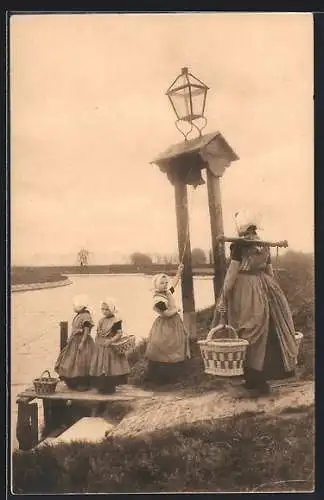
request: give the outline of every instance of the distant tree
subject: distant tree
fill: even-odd
[[[83,248],[81,248],[77,256],[79,264],[81,267],[85,267],[88,265],[89,261],[89,252],[87,249]]]
[[[204,251],[200,248],[194,248],[191,253],[192,260],[192,264],[195,265],[206,264],[206,255]]]
[[[152,259],[149,255],[139,252],[135,252],[131,254],[130,259],[132,264],[138,266],[152,265]]]

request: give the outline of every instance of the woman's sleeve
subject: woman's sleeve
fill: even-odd
[[[93,321],[92,320],[91,315],[88,313],[84,313],[83,317],[81,322],[82,328],[89,327],[91,329],[94,325]]]
[[[112,333],[116,333],[121,330],[122,330],[122,321],[120,320],[113,324],[112,329],[111,327],[111,331]]]
[[[230,247],[230,254],[231,260],[241,262],[242,258],[242,249],[240,245],[232,243]]]
[[[158,301],[160,302],[155,303],[155,305],[154,305],[156,309],[157,309],[161,312],[163,312],[167,310],[167,306],[166,305],[163,301]]]

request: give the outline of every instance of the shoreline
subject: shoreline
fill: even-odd
[[[93,276],[146,276],[151,277],[152,273],[138,272],[124,273],[120,272],[116,272],[104,273],[96,272],[94,273],[68,273],[68,275],[64,277],[60,280],[54,281],[27,283],[11,284],[11,292],[21,292],[37,290],[53,288],[64,286],[74,283],[71,278],[76,277]],[[200,273],[198,274],[193,274],[193,278],[208,279],[212,278],[214,275],[206,273]]]
[[[11,293],[16,292],[22,292],[36,290],[55,288],[69,285],[73,283],[73,281],[68,277],[64,277],[63,279],[59,281],[47,282],[39,283],[19,284],[11,285]]]

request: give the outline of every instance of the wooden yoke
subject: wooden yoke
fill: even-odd
[[[286,240],[277,241],[275,242],[267,241],[256,239],[255,240],[242,238],[238,237],[229,237],[222,236],[218,237],[219,242],[241,243],[249,245],[265,246],[274,247],[281,248],[279,247],[287,248],[288,246],[288,241]]]

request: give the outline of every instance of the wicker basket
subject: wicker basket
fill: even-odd
[[[129,335],[124,337],[123,336],[121,340],[120,341],[112,343],[111,346],[118,354],[123,355],[134,349],[135,345],[135,336],[133,335]]]
[[[43,372],[39,378],[33,380],[34,387],[35,389],[35,393],[38,395],[45,395],[54,393],[56,389],[57,384],[60,380],[57,378],[52,378],[49,371],[47,370]],[[47,377],[42,376],[45,374],[49,374],[48,375]]]
[[[246,355],[246,350],[248,346],[248,341],[239,338],[235,329],[228,325],[219,325],[208,332],[206,340],[198,341],[205,368],[205,373],[224,377],[241,376],[243,373],[243,365]]]

